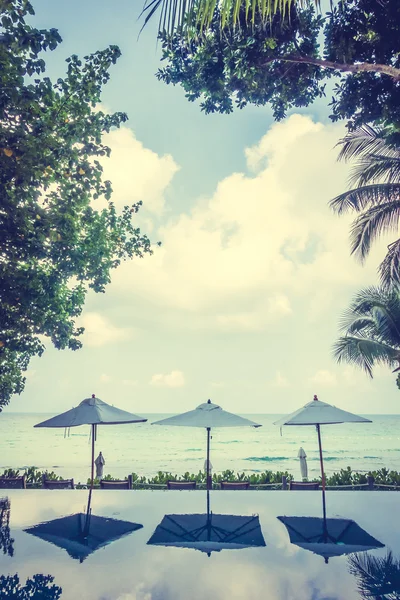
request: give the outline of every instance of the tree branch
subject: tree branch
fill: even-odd
[[[261,66],[265,66],[275,61],[289,62],[292,63],[301,63],[319,66],[323,68],[341,71],[344,72],[359,73],[364,72],[381,73],[387,75],[396,81],[400,81],[400,69],[389,65],[369,63],[360,63],[354,64],[340,63],[312,57],[302,56],[290,56],[286,57],[279,57],[271,59],[261,64]]]

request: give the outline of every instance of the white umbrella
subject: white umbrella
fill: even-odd
[[[315,425],[317,430],[319,447],[320,462],[322,482],[323,507],[324,517],[326,517],[325,494],[325,476],[323,462],[322,447],[321,440],[320,425],[347,423],[370,423],[370,420],[335,407],[326,403],[319,401],[317,396],[315,395],[313,400],[298,410],[274,423],[280,426]]]
[[[103,476],[103,471],[105,463],[105,460],[102,454],[102,452],[101,451],[95,461],[96,471],[96,478],[100,480]]]
[[[107,425],[146,422],[147,419],[117,408],[108,404],[97,398],[93,393],[91,398],[84,399],[78,406],[70,410],[60,414],[52,418],[35,425],[34,427],[67,428],[88,424],[91,425],[92,445],[91,470],[91,490],[93,486],[94,472],[94,460],[95,444],[98,425]]]
[[[303,480],[308,478],[308,470],[306,458],[307,456],[303,448],[301,446],[298,453],[298,457],[300,460],[300,468],[301,476]]]
[[[261,425],[247,419],[226,411],[217,405],[208,400],[208,402],[200,404],[195,410],[190,411],[152,423],[158,425],[198,427],[204,427],[207,431],[207,489],[210,488],[209,476],[210,458],[210,434],[211,428],[220,427],[234,427],[243,426],[260,427]]]

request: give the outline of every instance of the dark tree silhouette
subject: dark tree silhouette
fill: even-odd
[[[379,600],[400,600],[400,560],[393,557],[392,551],[390,551],[383,557],[372,556],[366,553],[351,555],[348,560],[350,573],[354,575],[357,579],[357,585],[361,598],[368,600],[372,599]]]
[[[4,555],[5,554],[13,557],[14,551],[13,545],[14,539],[11,538],[10,533],[9,521],[10,519],[10,502],[7,496],[6,498],[0,498],[0,550],[2,550]]]
[[[36,574],[26,580],[25,585],[21,586],[18,574],[11,576],[0,576],[0,600],[58,600],[61,596],[62,592],[62,588],[52,583],[55,578],[50,575]]]

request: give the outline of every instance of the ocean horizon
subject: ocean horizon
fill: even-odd
[[[150,422],[167,417],[172,413],[144,413],[149,422],[136,424],[99,426],[96,445],[96,456],[101,450],[106,462],[104,473],[123,478],[132,472],[147,476],[155,475],[159,471],[169,472],[180,475],[186,472],[196,473],[204,468],[206,445],[205,431],[196,428],[152,426]],[[212,432],[211,449],[211,461],[214,473],[229,469],[236,472],[259,473],[267,470],[291,472],[296,479],[300,477],[299,461],[297,456],[300,446],[305,449],[310,477],[318,476],[319,472],[319,461],[317,437],[314,426],[292,427],[283,427],[281,436],[280,428],[272,424],[283,414],[246,413],[246,416],[264,426],[257,428],[238,428],[216,429]],[[41,470],[53,471],[64,477],[73,477],[76,482],[85,482],[89,476],[90,450],[90,426],[80,426],[69,430],[57,429],[34,428],[34,425],[54,413],[33,413],[3,412],[0,416],[0,470],[11,468],[22,470],[32,465]],[[367,424],[345,424],[321,426],[326,474],[330,474],[348,466],[355,471],[366,472],[386,467],[390,470],[400,470],[400,415],[380,414],[364,414],[373,421]]]

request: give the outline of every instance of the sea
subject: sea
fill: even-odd
[[[206,446],[206,430],[197,428],[153,426],[151,422],[171,416],[167,414],[147,414],[148,422],[137,424],[99,426],[96,444],[96,456],[101,450],[105,460],[104,472],[120,479],[133,472],[151,477],[160,471],[176,474],[195,473],[204,469]],[[267,470],[291,472],[296,479],[300,477],[298,453],[300,446],[306,451],[309,477],[319,475],[319,460],[317,436],[315,427],[309,426],[279,428],[272,423],[284,415],[250,414],[244,416],[263,425],[256,429],[247,427],[218,429],[212,430],[211,451],[210,457],[214,473],[229,469],[237,472],[260,473]],[[53,416],[44,414],[0,413],[0,474],[8,467],[23,470],[32,465],[41,470],[53,471],[65,478],[74,478],[76,483],[86,481],[90,474],[90,463],[91,443],[89,426],[79,426],[66,431],[59,429],[34,428],[35,424]],[[331,474],[349,466],[355,471],[366,472],[384,467],[390,470],[400,470],[400,415],[363,415],[371,419],[373,423],[330,425],[321,427],[326,474]]]

